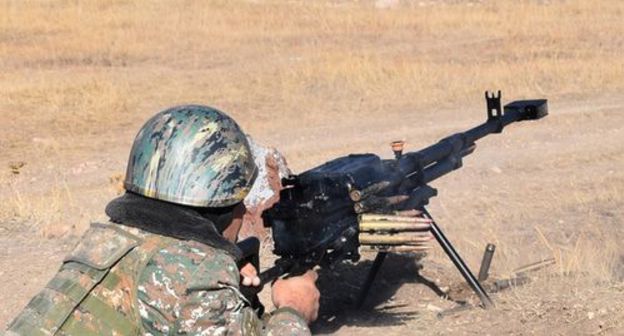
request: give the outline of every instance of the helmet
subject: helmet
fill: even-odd
[[[257,168],[254,162],[247,138],[235,121],[224,113],[211,107],[196,105],[184,105],[162,111],[146,122],[136,137],[131,151],[124,185],[125,189],[147,197],[184,205],[200,207],[227,207],[241,202],[249,192],[257,174]]]

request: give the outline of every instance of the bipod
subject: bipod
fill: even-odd
[[[473,274],[469,268],[464,262],[460,256],[455,250],[453,246],[443,233],[425,207],[422,207],[421,210],[426,217],[432,220],[430,227],[431,233],[473,291],[479,298],[482,304],[483,308],[488,309],[494,306],[493,302],[481,285],[479,281]],[[363,304],[367,296],[371,286],[385,259],[387,252],[379,252],[376,257],[371,268],[368,273],[361,291],[356,302],[356,305],[359,309]]]

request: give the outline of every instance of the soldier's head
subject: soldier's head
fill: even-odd
[[[248,141],[246,136],[234,120],[221,111],[206,106],[196,105],[186,105],[171,108],[160,112],[146,122],[136,137],[131,151],[124,184],[126,190],[146,197],[186,206],[202,209],[202,213],[213,216],[216,221],[240,212],[243,200],[250,190],[257,174],[257,168],[254,162]]]

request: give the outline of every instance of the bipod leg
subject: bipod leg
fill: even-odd
[[[425,207],[421,209],[427,217],[432,220],[431,225],[431,232],[444,251],[454,264],[460,273],[481,301],[485,309],[492,308],[494,304],[475,276],[473,274],[461,258],[452,245],[444,235],[440,228],[437,225]]]
[[[385,259],[387,252],[378,252],[372,266],[367,275],[366,279],[356,302],[356,306],[358,309],[362,307],[374,280]]]

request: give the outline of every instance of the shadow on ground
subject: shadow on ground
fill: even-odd
[[[431,281],[421,276],[419,272],[422,267],[419,263],[420,257],[388,254],[361,308],[356,308],[356,302],[369,271],[372,265],[372,261],[365,261],[355,264],[346,263],[338,265],[332,270],[321,270],[319,275],[318,286],[321,290],[321,306],[318,319],[312,326],[313,333],[332,333],[344,326],[377,326],[375,327],[402,325],[418,317],[417,307],[410,306],[406,304],[394,303],[393,297],[399,288],[406,283],[420,283],[428,287],[437,295],[443,295],[442,291]]]

